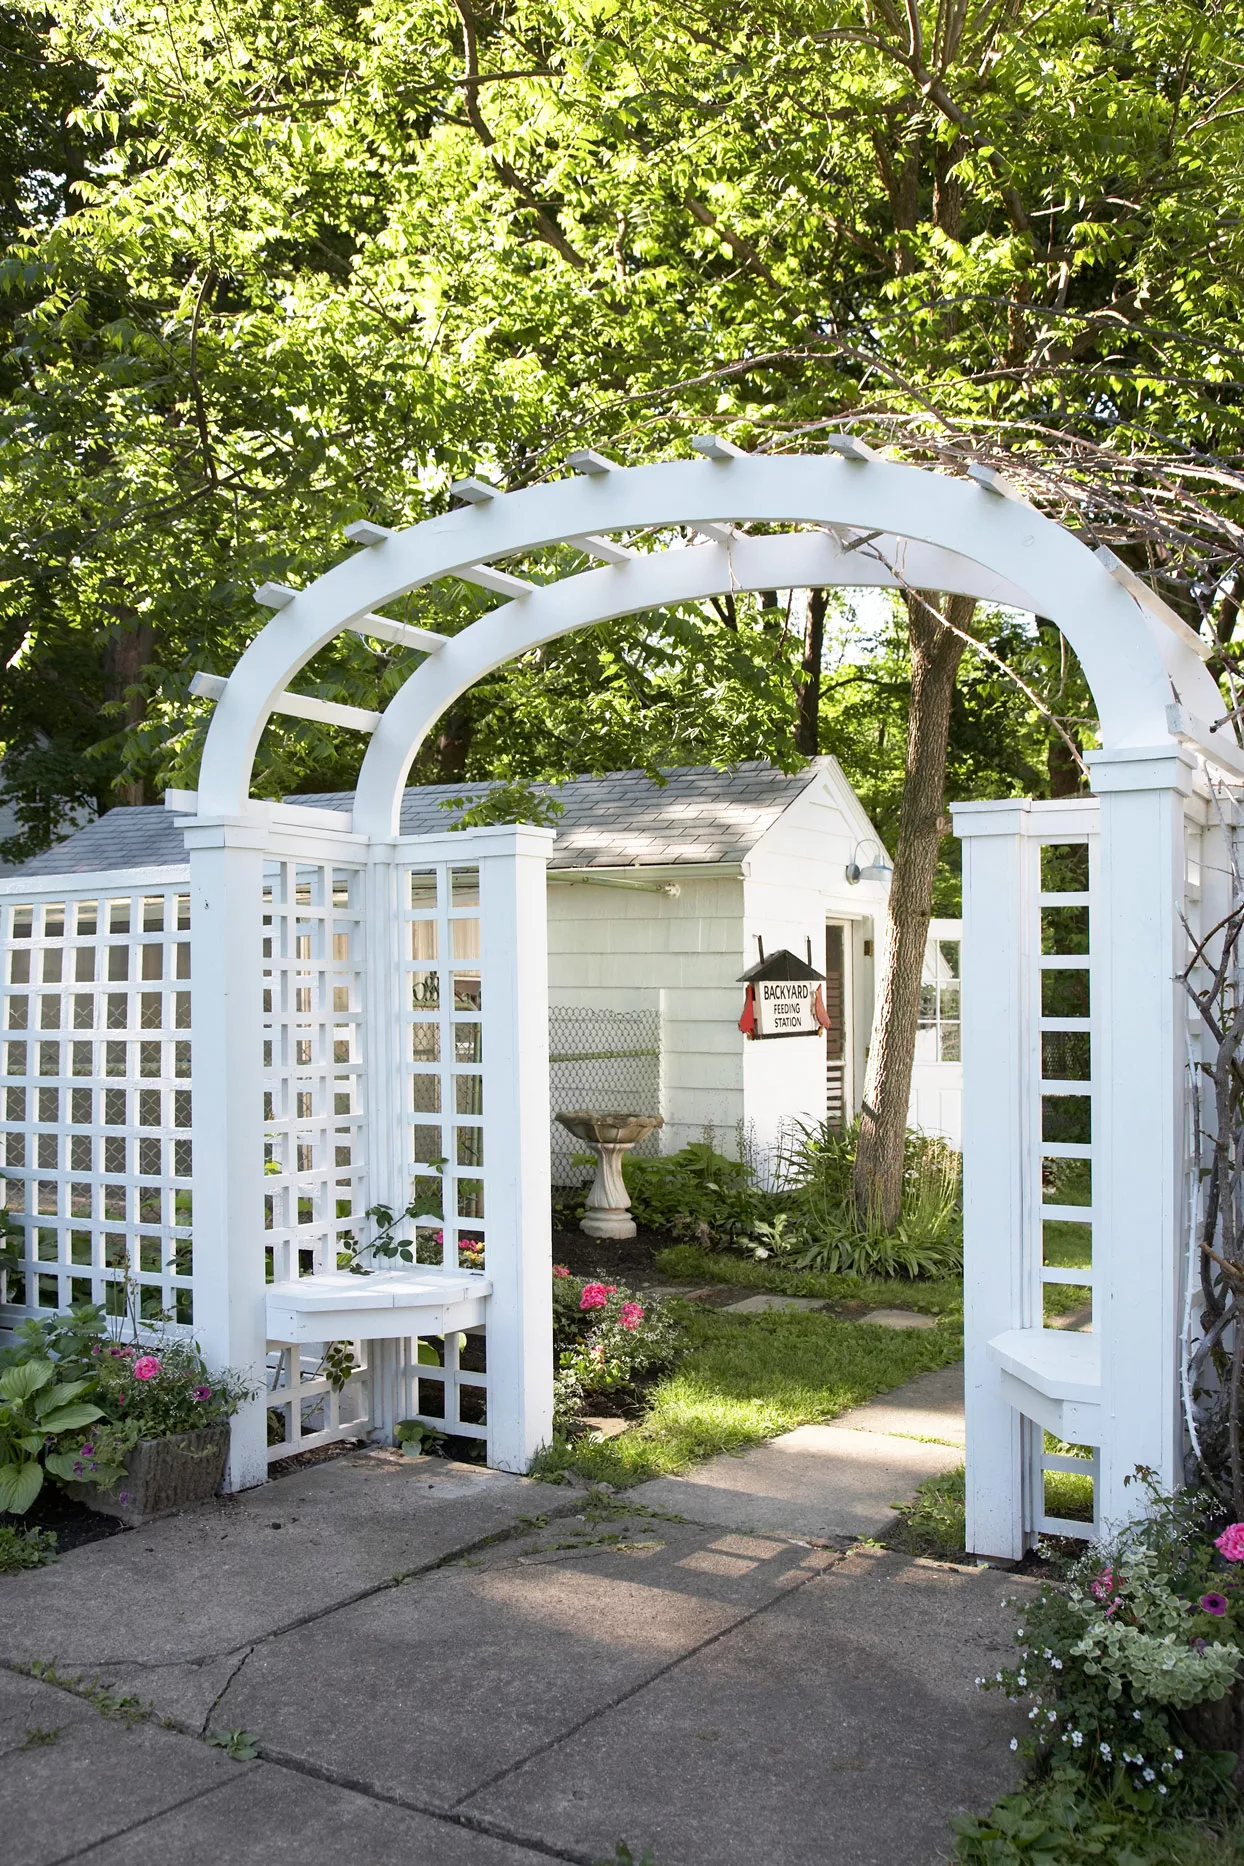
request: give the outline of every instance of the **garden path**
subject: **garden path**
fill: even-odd
[[[279,1866],[316,1857],[366,1858],[374,1866],[593,1866],[623,1842],[665,1866],[932,1866],[946,1858],[950,1815],[988,1805],[1018,1774],[1008,1745],[1023,1713],[973,1689],[973,1678],[1002,1664],[1014,1620],[1003,1599],[1033,1586],[1021,1578],[772,1534],[746,1534],[643,1512],[631,1497],[604,1498],[465,1467],[359,1452],[74,1551],[49,1568],[0,1580],[0,1786],[8,1866]],[[896,1420],[949,1416],[953,1401],[916,1382],[842,1433],[886,1441]],[[236,1759],[204,1739],[231,1730]]]
[[[897,1500],[906,1502],[923,1479],[955,1469],[963,1460],[963,1369],[961,1363],[924,1375],[825,1424],[808,1424],[737,1454],[723,1453],[683,1475],[657,1478],[635,1487],[629,1495],[647,1506],[675,1512],[699,1524],[833,1541],[848,1536],[880,1538],[898,1522]]]

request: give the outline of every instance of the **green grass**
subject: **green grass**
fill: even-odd
[[[1090,1791],[1083,1783],[1058,1775],[1001,1799],[987,1816],[955,1822],[958,1838],[954,1859],[962,1866],[1244,1866],[1244,1821],[1225,1814],[1213,1822],[1186,1819],[1161,1821]]]
[[[813,1312],[739,1316],[678,1305],[689,1343],[684,1359],[654,1387],[647,1416],[627,1432],[607,1441],[556,1442],[532,1467],[533,1477],[573,1469],[592,1481],[624,1486],[682,1469],[721,1452],[744,1448],[806,1423],[822,1421],[918,1375],[959,1360],[963,1350],[957,1314],[933,1329],[902,1331],[844,1321]]]
[[[962,1280],[958,1277],[926,1280],[886,1279],[795,1269],[689,1245],[676,1245],[657,1253],[653,1261],[659,1273],[679,1281],[713,1281],[750,1289],[836,1301],[865,1301],[876,1307],[899,1307],[950,1318],[962,1313]]]

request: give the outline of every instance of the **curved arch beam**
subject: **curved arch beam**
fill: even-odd
[[[582,628],[665,605],[694,603],[729,592],[839,585],[896,587],[884,558],[894,563],[911,586],[946,590],[1009,606],[1024,606],[1022,594],[967,559],[924,545],[878,538],[873,545],[879,556],[847,551],[828,533],[807,532],[738,538],[732,545],[710,544],[637,556],[624,566],[584,572],[540,588],[534,596],[505,604],[480,618],[414,671],[390,702],[370,742],[355,791],[355,831],[383,839],[398,834],[402,793],[411,763],[431,727],[453,701],[491,671],[520,654]]]
[[[1172,680],[1191,709],[1212,718],[1220,703],[1216,687],[1194,651],[1145,613],[1077,538],[1033,509],[971,483],[884,460],[857,464],[835,456],[735,456],[726,461],[675,461],[550,482],[423,522],[362,551],[329,570],[276,616],[243,653],[216,708],[206,742],[199,785],[199,808],[204,814],[244,814],[254,757],[272,706],[292,677],[341,629],[403,593],[477,563],[594,533],[725,522],[832,525],[925,543],[972,562],[1017,604],[1057,622],[1077,653],[1098,706],[1104,746],[1169,744],[1165,712]],[[497,618],[544,599],[537,591],[473,623],[434,658],[474,656],[477,631],[495,629]],[[874,582],[854,551],[848,574],[822,580],[842,585]],[[684,599],[672,588],[660,595],[647,584],[632,610]],[[383,815],[369,773],[367,816],[370,825]],[[642,554],[605,575],[629,577],[650,558]],[[652,553],[651,560],[669,567],[691,552]],[[514,630],[502,660],[530,645]],[[382,721],[383,753],[392,770],[391,735]],[[403,720],[414,716],[414,703],[402,707]],[[777,587],[795,582],[788,570]],[[730,576],[713,593],[731,589]]]

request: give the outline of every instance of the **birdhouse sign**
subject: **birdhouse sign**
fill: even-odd
[[[819,1035],[829,1024],[820,987],[825,976],[807,962],[785,948],[766,957],[761,946],[761,958],[740,977],[747,987],[744,1008],[738,1027],[751,1039],[767,1039]]]

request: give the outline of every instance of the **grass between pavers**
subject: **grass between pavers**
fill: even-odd
[[[963,1311],[963,1279],[956,1277],[928,1279],[863,1278],[853,1275],[802,1270],[689,1245],[675,1245],[655,1254],[654,1263],[660,1273],[678,1281],[699,1280],[729,1284],[742,1288],[797,1296],[814,1297],[834,1302],[865,1301],[871,1306],[901,1308],[946,1317]],[[1044,1306],[1048,1315],[1073,1313],[1089,1304],[1091,1293],[1086,1286],[1046,1285]],[[1047,1258],[1062,1265],[1062,1257],[1052,1257],[1047,1247]],[[1080,1267],[1078,1261],[1068,1267]]]
[[[678,1365],[654,1386],[645,1418],[615,1439],[558,1441],[538,1459],[530,1474],[547,1478],[571,1470],[591,1480],[622,1486],[681,1471],[718,1453],[745,1448],[803,1424],[825,1421],[920,1374],[957,1362],[963,1351],[957,1314],[932,1329],[900,1330],[839,1320],[813,1311],[740,1316],[678,1304],[689,1347]]]

